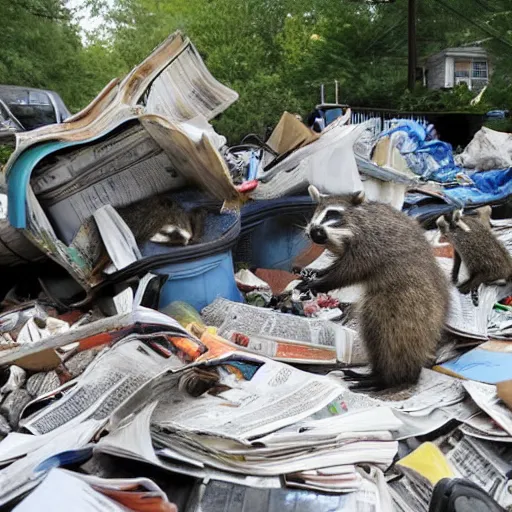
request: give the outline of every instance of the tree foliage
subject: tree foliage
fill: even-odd
[[[74,85],[76,80],[73,75],[82,50],[81,43],[77,28],[72,21],[70,13],[59,0],[0,0],[0,18],[2,25],[0,32],[0,83],[57,89],[71,106],[79,106],[80,101],[75,102]]]
[[[340,101],[358,106],[420,110],[470,110],[471,92],[461,87],[451,92],[427,91],[420,86],[413,93],[406,91],[407,61],[407,0],[384,4],[375,4],[360,0],[84,0],[106,23],[83,44],[73,13],[66,6],[66,0],[0,0],[0,19],[5,20],[0,35],[0,82],[56,89],[73,110],[83,107],[112,78],[126,73],[174,30],[180,29],[190,36],[212,72],[217,78],[239,92],[240,100],[216,121],[219,129],[234,142],[250,132],[262,133],[277,121],[284,109],[305,115],[318,103],[320,84],[326,84],[327,100],[334,101],[333,87],[334,79],[340,83]],[[481,41],[495,57],[493,82],[478,108],[510,108],[512,100],[509,84],[512,77],[512,14],[508,0],[418,0],[418,50],[420,59],[445,48]]]

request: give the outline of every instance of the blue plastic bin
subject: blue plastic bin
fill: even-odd
[[[236,285],[233,269],[233,262],[231,250],[229,250],[212,256],[193,261],[171,264],[154,271],[159,274],[168,274],[168,279],[161,290],[159,307],[163,308],[170,303],[177,300],[186,302],[193,306],[199,311],[219,297],[223,297],[232,301],[242,302],[243,298]]]
[[[212,302],[219,296],[233,301],[244,301],[236,285],[234,274],[233,260],[231,251],[240,233],[240,217],[238,213],[226,213],[222,214],[210,213],[205,220],[204,233],[200,242],[184,247],[170,247],[149,242],[142,249],[144,261],[152,266],[151,271],[156,274],[164,274],[169,277],[161,290],[159,307],[161,308],[176,300],[187,302],[199,311]]]
[[[241,235],[234,251],[235,262],[247,264],[252,268],[276,269],[291,271],[294,260],[312,244],[305,234],[304,228],[309,221],[315,209],[315,204],[308,195],[304,195],[247,203],[241,210]]]

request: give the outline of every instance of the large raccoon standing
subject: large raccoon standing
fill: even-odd
[[[348,197],[322,196],[313,185],[308,191],[318,205],[307,231],[313,242],[325,246],[336,258],[327,269],[317,271],[314,280],[303,282],[298,288],[322,293],[356,284],[362,284],[365,291],[359,309],[361,333],[369,355],[372,371],[370,375],[365,376],[352,372],[346,372],[355,380],[361,381],[351,389],[381,389],[411,385],[418,381],[422,368],[432,360],[441,337],[448,307],[449,295],[447,282],[420,227],[415,221],[388,205],[374,202],[364,202],[364,192]]]

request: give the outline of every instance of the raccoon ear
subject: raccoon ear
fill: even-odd
[[[492,212],[492,208],[490,205],[486,205],[486,206],[479,208],[476,210],[477,216],[481,222],[482,222],[487,225],[490,225],[490,223]]]
[[[455,210],[453,213],[453,221],[455,225],[465,232],[470,232],[471,230],[469,226],[462,220],[462,210]]]
[[[364,190],[362,190],[355,193],[351,196],[351,203],[354,205],[358,205],[364,202],[365,198],[365,194]]]
[[[321,196],[320,192],[318,190],[314,185],[310,185],[308,188],[308,191],[311,198],[316,202],[320,202]]]

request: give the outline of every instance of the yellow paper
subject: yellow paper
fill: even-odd
[[[425,442],[410,454],[400,460],[396,465],[411,469],[425,478],[433,485],[443,478],[452,478],[456,476],[446,460],[443,454],[433,443]]]

